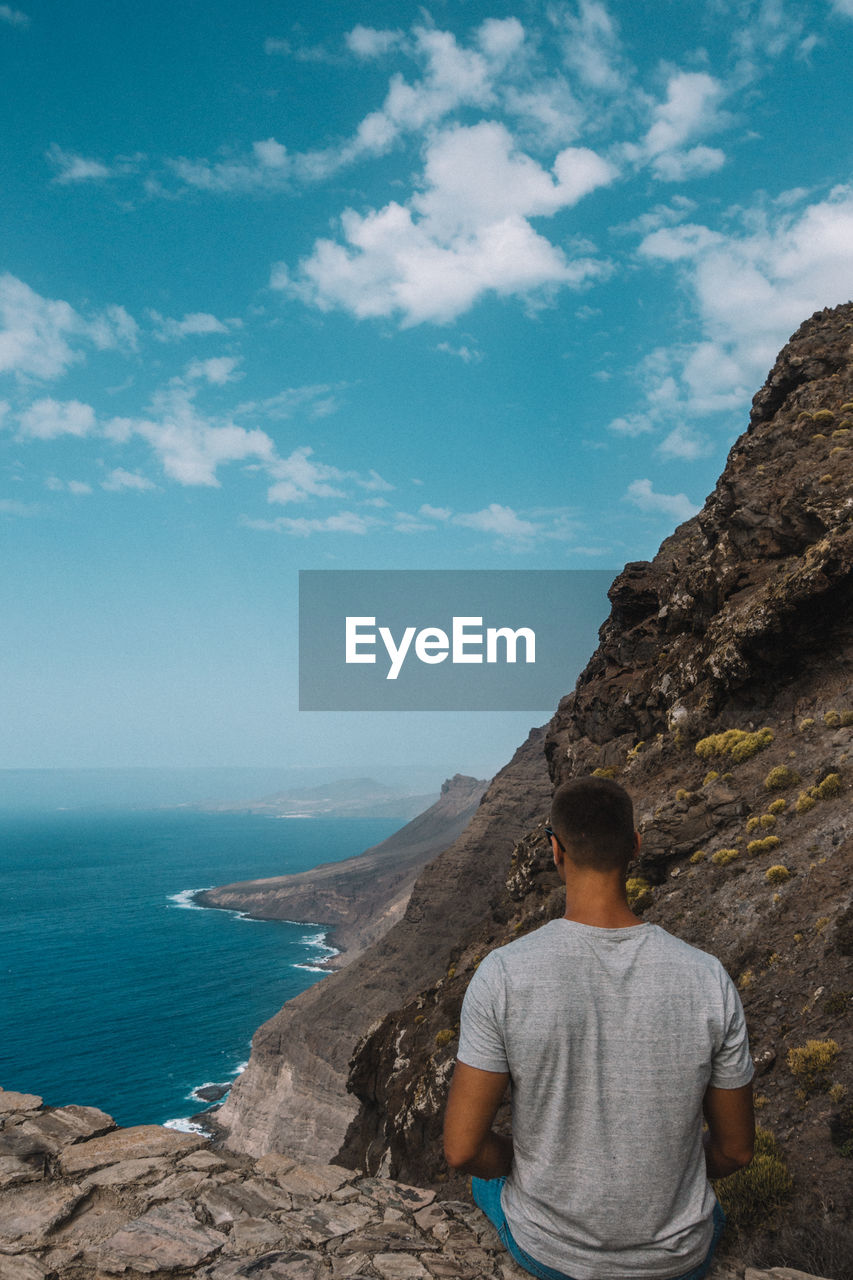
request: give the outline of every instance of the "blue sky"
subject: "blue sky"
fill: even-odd
[[[0,5],[0,94],[5,122],[0,283],[1,767],[425,763],[486,773],[501,765],[539,714],[343,715],[296,712],[296,593],[299,568],[608,568],[653,555],[663,537],[704,502],[779,347],[810,312],[853,295],[853,208],[849,79],[853,0],[612,3],[303,4],[81,3]]]

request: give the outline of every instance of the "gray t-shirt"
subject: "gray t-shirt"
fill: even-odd
[[[514,1160],[501,1200],[515,1241],[539,1262],[581,1280],[626,1280],[633,1277],[675,1277],[699,1265],[710,1245],[714,1196],[706,1176],[702,1143],[702,1099],[708,1085],[732,1089],[749,1083],[753,1074],[743,1010],[736,989],[718,960],[648,923],[610,930],[558,919],[488,955],[473,976],[463,1004],[458,1058],[472,1067],[511,1075]]]

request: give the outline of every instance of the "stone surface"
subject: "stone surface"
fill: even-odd
[[[0,1241],[16,1241],[26,1237],[40,1237],[65,1220],[86,1197],[87,1192],[77,1185],[47,1184],[35,1184],[20,1188],[13,1188],[5,1192],[0,1203]]]
[[[39,1096],[20,1092],[0,1090],[0,1114],[36,1110],[41,1107],[43,1100]]]
[[[76,1144],[64,1150],[60,1158],[60,1163],[64,1172],[71,1174],[79,1173],[104,1166],[122,1160],[178,1154],[185,1154],[206,1144],[202,1135],[181,1133],[157,1125],[145,1125],[115,1130],[111,1133]]]
[[[202,1225],[196,1218],[190,1204],[184,1200],[176,1200],[150,1210],[104,1241],[98,1256],[99,1269],[109,1274],[120,1273],[130,1270],[146,1273],[194,1268],[211,1258],[226,1242],[226,1236]]]
[[[48,1157],[40,1180],[7,1189],[0,1198],[0,1280],[107,1280],[111,1277],[208,1280],[523,1280],[526,1276],[507,1255],[492,1225],[468,1199],[441,1199],[434,1190],[356,1173],[338,1166],[298,1163],[289,1157],[268,1155],[258,1160],[214,1149],[205,1141],[188,1152],[171,1129],[153,1133],[151,1128],[113,1131],[108,1146],[97,1148],[98,1160],[132,1150],[160,1151],[164,1154],[118,1158],[76,1182],[59,1157]],[[729,1261],[715,1265],[708,1280],[745,1280],[743,1267]],[[778,1268],[772,1272],[750,1271],[746,1280],[813,1280]],[[39,1135],[58,1133],[52,1109],[44,1108],[36,1114]]]
[[[37,1259],[29,1255],[8,1256],[0,1254],[0,1280],[45,1280],[48,1271]]]

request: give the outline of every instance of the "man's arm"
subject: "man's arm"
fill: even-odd
[[[492,1132],[491,1125],[505,1092],[509,1077],[507,1072],[491,1072],[472,1067],[457,1060],[447,1102],[444,1125],[444,1149],[447,1162],[452,1168],[486,1179],[499,1177],[509,1173],[513,1156],[512,1140]]]
[[[724,1177],[749,1164],[752,1159],[755,1132],[752,1083],[733,1089],[708,1086],[703,1101],[703,1109],[709,1130],[704,1136],[706,1166],[709,1180]]]

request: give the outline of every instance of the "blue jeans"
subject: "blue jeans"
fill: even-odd
[[[540,1280],[573,1280],[569,1276],[537,1261],[517,1244],[507,1223],[501,1204],[501,1194],[506,1177],[486,1180],[473,1177],[472,1182],[472,1194],[475,1202],[497,1229],[500,1239],[509,1253],[520,1266]],[[725,1225],[725,1216],[720,1205],[716,1202],[713,1213],[714,1232],[708,1252],[704,1260],[697,1267],[672,1280],[702,1280],[710,1267],[714,1252]]]

